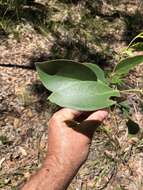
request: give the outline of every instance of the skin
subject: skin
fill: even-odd
[[[48,150],[46,158],[41,169],[34,175],[31,178],[27,183],[21,190],[65,190],[68,186],[71,181],[78,171],[81,166],[86,160],[88,155],[91,142],[93,134],[96,129],[109,113],[105,110],[100,110],[92,113],[88,113],[76,111],[71,109],[64,108],[53,115],[49,122],[48,126]],[[77,124],[75,119],[81,122]]]

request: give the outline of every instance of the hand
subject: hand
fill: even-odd
[[[89,149],[94,132],[101,122],[105,119],[108,114],[108,112],[104,110],[97,111],[93,113],[89,113],[81,112],[65,108],[55,113],[52,117],[49,122],[48,131],[48,151],[47,156],[43,165],[43,166],[36,175],[32,177],[30,181],[24,186],[23,190],[65,190],[72,179],[77,172],[81,165],[83,164],[87,157],[89,152]],[[81,121],[79,124],[76,120]]]
[[[107,111],[103,110],[97,111],[91,114],[84,120],[79,124],[77,125],[75,121],[75,119],[81,119],[81,118],[85,113],[65,108],[55,113],[49,122],[48,132],[49,136],[48,141],[48,156],[52,156],[56,158],[60,165],[61,164],[68,167],[72,167],[73,170],[77,170],[86,159],[88,155],[90,145],[94,132],[99,125],[106,117],[108,113]]]
[[[85,112],[81,112],[65,108],[55,113],[49,122],[48,133],[49,136],[48,141],[48,154],[47,158],[52,157],[54,161],[55,159],[59,166],[63,168],[63,173],[66,173],[67,178],[72,178],[74,174],[75,175],[79,168],[84,162],[87,158],[93,134],[96,129],[106,117],[108,114],[108,112],[104,110],[97,111],[93,113],[87,113],[88,117],[85,118],[86,114]],[[81,120],[84,115],[85,120],[82,120],[80,124],[76,124],[78,123],[74,121],[76,120]]]

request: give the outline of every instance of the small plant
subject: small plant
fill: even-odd
[[[79,63],[74,61],[66,60],[58,60],[48,61],[36,64],[37,71],[41,81],[46,88],[52,92],[52,93],[48,98],[50,101],[62,107],[67,107],[79,110],[87,111],[91,111],[112,106],[112,105],[116,104],[116,98],[112,99],[115,97],[120,97],[122,93],[133,92],[138,92],[143,93],[143,89],[128,89],[120,91],[118,87],[123,81],[124,78],[132,68],[143,62],[143,55],[135,56],[123,59],[118,63],[110,74],[106,78],[104,72],[101,68],[94,64],[90,63]],[[125,50],[128,51],[129,47],[132,46],[133,40],[130,46]]]

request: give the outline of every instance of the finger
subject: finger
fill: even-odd
[[[64,108],[54,114],[56,118],[60,120],[61,121],[72,120],[76,118],[77,117],[82,114],[82,112],[67,108]]]
[[[108,116],[108,111],[106,110],[99,110],[95,112],[90,115],[85,121],[90,121],[88,120],[101,122]]]
[[[90,139],[92,139],[93,135],[96,130],[100,125],[103,120],[107,117],[108,113],[108,111],[106,110],[101,110],[97,111],[93,113],[86,119],[81,123],[79,130],[81,132],[85,135]]]

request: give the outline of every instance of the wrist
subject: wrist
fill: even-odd
[[[51,184],[51,188],[50,190],[54,189],[55,190],[61,190],[66,189],[74,176],[76,174],[77,170],[78,169],[75,169],[69,161],[62,160],[62,159],[57,156],[52,155],[48,155],[46,159],[41,170],[41,173],[43,173],[43,175],[50,176],[51,179],[49,180],[53,182],[53,184]]]
[[[72,154],[65,155],[64,153],[62,154],[55,152],[57,153],[48,154],[43,165],[43,167],[54,168],[55,172],[56,170],[58,171],[66,173],[72,173],[78,170],[80,167],[85,161],[87,157],[87,151],[83,151],[82,153],[78,155],[78,154],[73,156]]]
[[[55,174],[63,171],[64,170],[69,170],[69,167],[65,166],[64,163],[58,156],[54,155],[48,155],[45,160],[43,164],[43,167],[41,168],[46,169],[47,172],[54,172]]]
[[[63,163],[57,156],[50,155],[49,157],[48,155],[42,167],[31,179],[24,187],[22,190],[28,190],[26,189],[33,190],[65,190],[68,186],[72,179],[75,174],[75,173],[74,169],[68,165]]]
[[[67,174],[70,175],[68,174],[75,172],[73,171],[77,169],[76,168],[68,158],[64,159],[63,156],[52,155],[48,155],[46,158],[42,168],[43,168],[52,173],[54,173],[54,174],[59,176],[59,172],[60,173],[63,175],[67,176]]]

